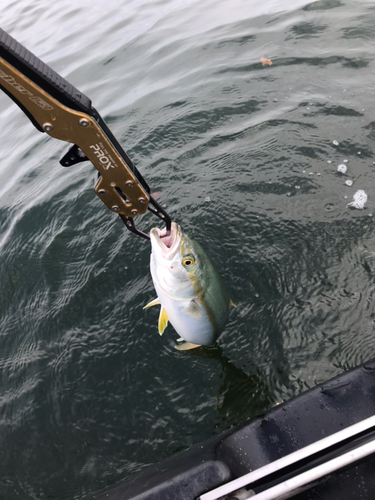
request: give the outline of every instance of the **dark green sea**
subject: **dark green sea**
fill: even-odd
[[[375,356],[375,2],[348,0],[264,0],[205,0],[94,0],[90,1],[2,0],[0,26],[93,100],[94,105],[174,220],[202,245],[224,279],[236,309],[232,309],[227,327],[215,345],[182,353],[173,349],[177,335],[170,325],[161,338],[157,331],[158,308],[142,309],[155,296],[149,272],[150,243],[127,232],[119,218],[105,207],[93,192],[95,168],[86,162],[67,169],[59,166],[59,157],[67,145],[38,132],[7,95],[0,93],[0,500],[77,500],[196,443],[205,440]],[[369,197],[363,209],[347,206],[360,189]],[[160,223],[149,214],[135,220],[144,232]],[[272,65],[262,65],[260,58],[271,59]],[[346,173],[338,172],[338,165],[346,165]]]

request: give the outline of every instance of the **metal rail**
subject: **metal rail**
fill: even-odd
[[[299,462],[327,449],[333,446],[338,445],[348,439],[356,436],[375,427],[375,415],[366,419],[307,446],[260,468],[255,470],[200,496],[197,500],[217,500],[255,482],[277,472],[282,472],[283,469]],[[298,492],[297,489],[330,473],[375,452],[375,440],[356,448],[353,450],[298,475],[251,497],[253,500],[265,500],[289,498]]]
[[[252,500],[283,500],[291,497],[303,491],[309,483],[313,483],[321,478],[330,474],[367,456],[375,452],[375,440],[370,442],[336,458],[322,464],[294,477],[251,497]]]

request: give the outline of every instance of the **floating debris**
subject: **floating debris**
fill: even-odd
[[[345,174],[347,171],[347,166],[344,164],[340,164],[339,166],[338,164],[337,171],[343,174]]]
[[[154,197],[153,198],[157,200],[158,199],[161,197],[162,193],[161,191],[156,191],[158,192],[153,192],[150,194]]]
[[[347,206],[349,206],[358,209],[363,209],[365,204],[366,203],[368,198],[367,195],[364,190],[357,190],[353,197],[353,202],[348,203]]]
[[[209,196],[205,198],[205,202],[211,202],[211,198]]]
[[[327,163],[330,164],[333,162],[331,160],[327,160]]]
[[[267,65],[270,66],[272,65],[272,61],[269,59],[262,57],[261,56],[260,60],[263,66],[263,67]]]
[[[334,140],[332,141],[333,145],[338,146],[339,144],[340,143],[336,140]]]
[[[346,163],[349,161],[346,159],[344,159],[343,162]]]
[[[353,185],[353,181],[348,179],[348,180],[345,181],[345,185],[350,186],[352,186]]]
[[[329,212],[334,210],[335,209],[335,205],[332,203],[326,203],[324,207],[326,211],[328,211]]]

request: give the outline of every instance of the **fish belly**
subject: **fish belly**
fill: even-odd
[[[187,309],[190,303],[190,300],[176,300],[164,294],[160,287],[156,286],[156,290],[160,303],[164,308],[168,315],[168,319],[176,331],[185,341],[201,345],[209,345],[213,343],[214,339],[214,329],[205,310],[201,307],[202,314],[199,318],[193,317],[181,311],[185,308]]]

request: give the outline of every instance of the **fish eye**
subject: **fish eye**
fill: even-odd
[[[194,265],[195,261],[195,260],[194,256],[190,255],[188,255],[182,259],[182,265],[185,267],[190,267]]]

